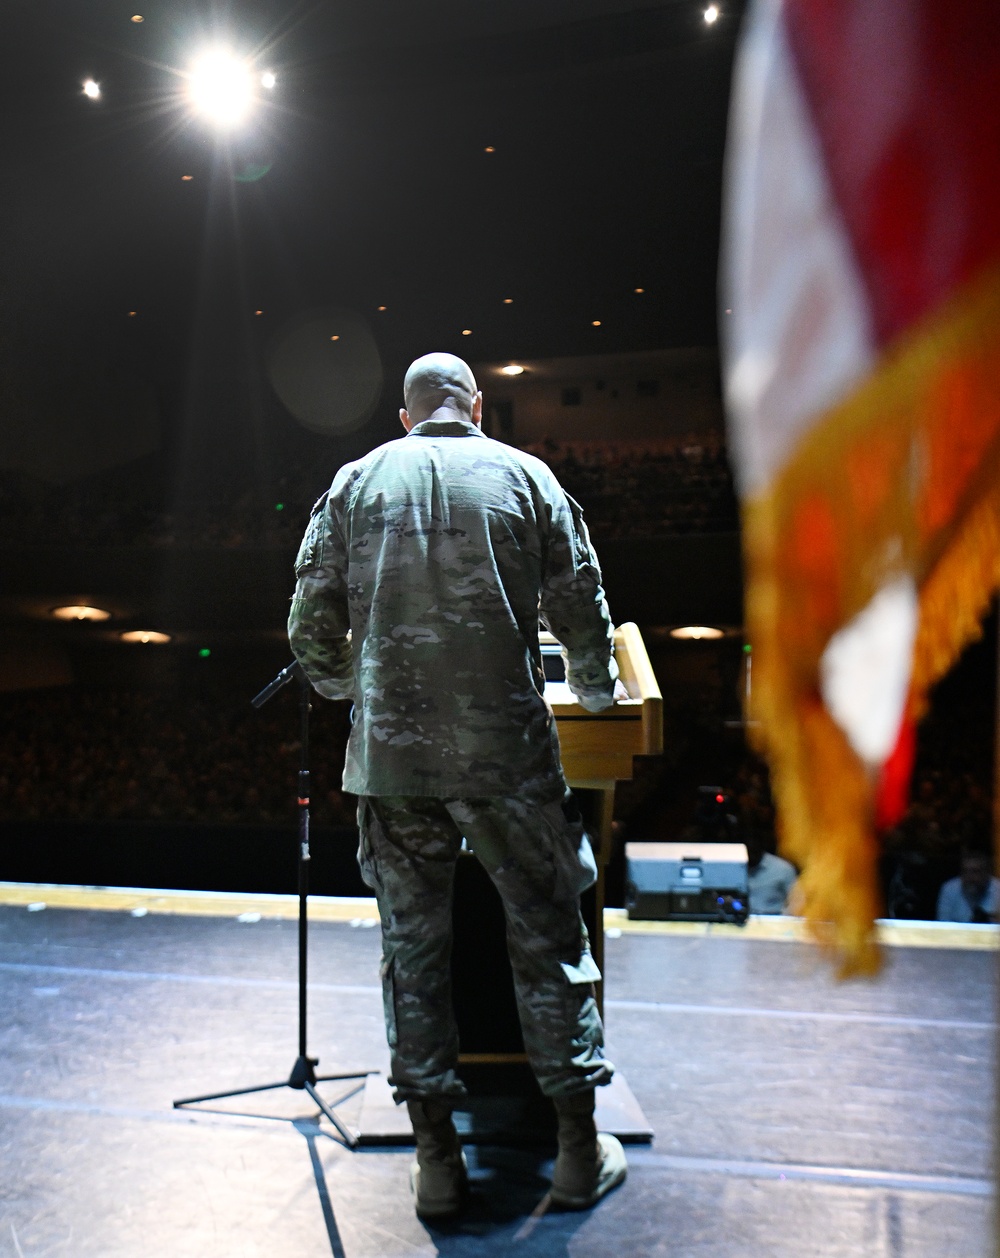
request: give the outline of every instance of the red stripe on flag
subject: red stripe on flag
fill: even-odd
[[[889,757],[882,767],[875,797],[875,826],[880,832],[893,826],[903,817],[909,802],[909,789],[916,753],[916,724],[908,714],[902,721],[895,746]]]
[[[1000,3],[996,0],[786,0],[783,16],[793,57],[818,133],[830,182],[857,257],[871,305],[877,339],[884,346],[1000,256]]]

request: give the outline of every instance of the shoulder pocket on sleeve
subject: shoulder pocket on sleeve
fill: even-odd
[[[322,566],[326,527],[325,510],[329,495],[326,491],[313,507],[308,525],[299,548],[295,563],[295,573],[298,578],[305,572]]]

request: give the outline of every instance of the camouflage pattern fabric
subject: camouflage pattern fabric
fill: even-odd
[[[579,700],[594,711],[611,703],[617,670],[612,654],[612,631],[598,566],[580,510],[541,460],[486,437],[474,423],[460,419],[431,419],[341,470],[314,509],[296,561],[297,583],[288,625],[291,648],[317,690],[326,697],[351,699],[356,707],[343,778],[343,789],[355,794],[453,798],[515,795],[558,800],[565,790],[554,720],[545,701],[538,633],[539,618],[563,644],[569,685]]]
[[[502,897],[507,925],[507,938],[524,1041],[532,1069],[544,1094],[559,1098],[609,1083],[614,1068],[603,1056],[603,1030],[592,983],[599,978],[579,909],[579,894],[597,876],[593,855],[571,794],[563,800],[540,803],[526,797],[465,799],[370,797],[359,800],[360,864],[363,878],[376,894],[381,918],[383,944],[382,976],[386,1026],[391,1056],[390,1080],[397,1101],[432,1097],[460,1099],[466,1092],[456,1073],[459,1047],[450,985],[451,900],[455,866],[463,836]]]

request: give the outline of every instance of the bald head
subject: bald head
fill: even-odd
[[[420,357],[411,364],[404,379],[404,393],[405,409],[399,413],[406,429],[438,412],[479,424],[481,417],[481,395],[478,391],[474,376],[468,365],[458,357],[447,353],[432,353]]]

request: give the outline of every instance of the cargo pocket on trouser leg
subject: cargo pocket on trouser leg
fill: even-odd
[[[609,1083],[615,1068],[604,1056],[604,1030],[595,995],[594,984],[601,980],[601,973],[589,950],[585,950],[577,963],[560,962],[567,984],[568,1022],[572,1025],[570,1059],[562,1077],[549,1091],[549,1095],[562,1097]]]
[[[379,874],[375,850],[376,841],[382,834],[381,825],[368,797],[360,797],[358,802],[357,819],[359,834],[359,843],[357,858],[359,869],[363,882],[379,897],[383,888],[382,880]]]
[[[579,963],[560,962],[560,966],[569,984],[574,987],[599,982],[602,978],[601,973],[589,950],[582,952]]]
[[[527,987],[519,986],[519,1004],[527,1051],[541,1090],[548,1096],[570,1095],[609,1082],[614,1069],[603,1057],[603,1028],[594,993],[594,983],[600,979],[600,972],[589,951],[583,950],[575,962],[563,962],[554,957],[545,964],[545,978]]]
[[[391,1052],[395,1058],[398,1042],[395,983],[395,959],[393,955],[384,953],[379,972],[382,986],[384,1016],[387,1041]]]
[[[439,1001],[428,1000],[426,989],[413,987],[404,961],[393,946],[384,949],[380,974],[382,981],[384,1016],[391,1061],[389,1082],[397,1102],[433,1096],[458,1100],[466,1095],[465,1087],[457,1075],[458,1040],[449,1000],[446,1010]]]
[[[563,799],[545,807],[544,814],[550,828],[555,876],[554,898],[562,902],[576,898],[596,881],[598,872],[591,841],[584,827],[579,805],[568,789]]]

